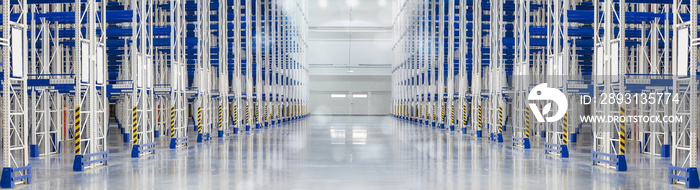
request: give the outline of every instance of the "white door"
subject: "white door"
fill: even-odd
[[[350,115],[367,115],[369,114],[370,106],[369,101],[371,97],[370,98],[370,93],[365,91],[366,92],[352,92],[349,94],[350,102],[350,109],[349,111]]]

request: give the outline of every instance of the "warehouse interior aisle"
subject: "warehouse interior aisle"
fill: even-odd
[[[0,41],[0,189],[486,189],[651,189],[700,188],[698,171],[700,146],[700,47],[699,0],[263,0],[1,0]]]
[[[563,159],[545,155],[540,151],[523,151],[506,144],[498,144],[440,129],[421,126],[382,116],[315,116],[278,127],[264,128],[227,139],[217,139],[208,143],[198,144],[191,142],[192,146],[181,150],[170,150],[162,146],[154,157],[140,160],[129,159],[129,147],[121,142],[118,134],[110,134],[111,167],[104,167],[82,173],[70,172],[71,162],[70,156],[48,157],[32,161],[35,177],[32,185],[20,187],[20,189],[50,189],[57,186],[94,189],[194,189],[356,189],[511,189],[521,187],[532,189],[551,188],[585,188],[614,189],[622,187],[632,189],[672,189],[663,179],[668,162],[660,159],[630,156],[630,170],[625,174],[590,166],[590,140],[583,139],[572,148],[572,158]]]

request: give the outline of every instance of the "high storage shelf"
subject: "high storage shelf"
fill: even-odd
[[[82,171],[107,165],[110,160],[106,132],[123,133],[123,140],[132,148],[131,156],[135,158],[145,157],[153,154],[157,144],[156,138],[170,138],[169,146],[174,149],[187,147],[188,129],[194,131],[198,142],[235,135],[241,130],[249,130],[291,122],[305,118],[308,114],[308,85],[306,0],[283,1],[279,0],[120,0],[112,1],[96,0],[58,1],[32,0],[4,0],[2,4],[2,23],[3,59],[2,98],[3,116],[2,137],[3,170],[0,187],[7,188],[32,182],[30,159],[58,154],[73,154],[75,158],[73,170]],[[62,146],[74,146],[75,152],[60,152]]]
[[[697,16],[698,1],[694,0],[616,1],[582,1],[578,0],[552,1],[539,0],[521,1],[491,0],[487,1],[427,0],[404,0],[396,2],[394,18],[393,115],[399,119],[418,124],[459,132],[481,138],[486,137],[495,143],[503,143],[504,133],[512,137],[513,146],[530,150],[532,138],[541,138],[542,148],[548,155],[567,158],[569,144],[577,142],[579,128],[590,125],[594,131],[591,158],[594,165],[619,171],[626,171],[626,146],[638,146],[644,156],[671,157],[672,163],[669,167],[669,183],[698,188],[699,184],[697,174],[698,124],[697,102],[697,46],[693,45],[698,41]],[[676,105],[648,105],[631,103],[585,106],[570,101],[561,119],[550,122],[539,122],[532,116],[535,112],[527,98],[532,88],[553,88],[559,90],[571,101],[582,95],[594,96],[604,93],[676,93],[683,99]],[[685,123],[660,125],[628,121],[608,123],[583,123],[578,118],[585,115],[623,116],[632,114],[651,115],[673,115],[683,117]],[[541,109],[546,102],[535,101],[534,106]]]

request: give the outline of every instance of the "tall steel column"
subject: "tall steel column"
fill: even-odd
[[[186,90],[188,78],[186,54],[186,33],[185,0],[175,0],[170,3],[170,18],[171,36],[170,40],[171,44],[170,51],[170,76],[171,86],[169,132],[171,140],[169,145],[171,149],[181,148],[187,145],[188,137],[187,133],[188,119],[187,106],[188,102],[186,94]]]
[[[624,18],[626,6],[624,0],[618,2],[606,1],[601,5],[599,1],[594,1],[595,12],[602,10],[602,15],[595,14],[594,31],[598,31],[602,28],[604,32],[602,36],[598,33],[594,34],[595,47],[594,70],[594,95],[605,94],[625,93],[625,88],[622,78],[626,73],[627,64],[625,43],[625,22]],[[609,123],[593,123],[593,140],[592,157],[594,165],[614,169],[618,171],[626,171],[626,161],[625,157],[626,147],[626,122],[617,122]],[[617,104],[625,102],[616,102],[613,104],[595,104],[592,108],[594,111],[593,115],[614,116],[624,116],[626,112],[624,104]],[[615,36],[615,27],[614,23],[618,23],[617,28],[619,32]]]
[[[505,68],[505,61],[503,55],[503,43],[502,38],[505,37],[505,24],[503,18],[504,13],[503,8],[504,1],[500,0],[490,0],[490,16],[489,47],[489,75],[488,86],[489,94],[488,98],[489,104],[488,112],[489,110],[488,120],[490,136],[490,140],[497,142],[503,142],[503,130],[505,123],[505,117],[504,113],[505,104],[505,100],[503,96],[503,89],[506,85]]]
[[[527,98],[530,84],[530,34],[529,30],[530,26],[530,0],[519,0],[514,2],[516,6],[515,11],[516,19],[514,23],[515,51],[515,56],[512,80],[514,91],[512,102],[513,132],[513,146],[520,147],[526,149],[530,148],[531,123],[530,110],[528,106]]]
[[[234,97],[232,117],[233,125],[233,133],[238,133],[239,129],[243,126],[244,121],[242,116],[245,111],[244,109],[242,95],[243,97],[243,90],[242,85],[244,81],[242,77],[243,61],[244,60],[243,49],[244,44],[241,34],[243,30],[241,18],[242,14],[241,15],[242,5],[246,0],[234,0],[233,3],[234,28],[233,48],[234,60],[233,83]]]
[[[26,37],[27,23],[27,2],[23,0],[19,0],[18,4],[12,5],[9,0],[3,0],[2,13],[2,38],[0,42],[2,46],[3,77],[2,84],[3,91],[0,114],[0,118],[2,129],[2,142],[3,170],[0,179],[0,187],[5,188],[11,188],[18,184],[27,184],[31,182],[31,178],[21,178],[31,176],[31,166],[29,163],[29,154],[28,139],[30,127],[28,120],[28,98],[26,81],[28,68],[27,59],[27,41]],[[11,13],[18,13],[19,17],[15,19],[10,18]]]
[[[253,87],[253,65],[254,61],[253,46],[253,37],[252,33],[255,32],[252,30],[254,22],[253,19],[253,14],[252,10],[254,1],[252,0],[245,0],[245,24],[246,28],[244,29],[245,33],[245,50],[246,54],[245,71],[245,80],[246,84],[245,93],[246,102],[245,109],[246,131],[250,131],[251,127],[255,123],[254,116],[250,115],[256,113],[253,105],[254,92]]]
[[[482,124],[483,120],[482,113],[483,106],[482,105],[482,99],[481,95],[482,89],[481,87],[483,83],[482,80],[482,53],[481,51],[483,39],[482,30],[482,12],[481,3],[478,1],[473,1],[473,5],[472,9],[473,13],[472,31],[473,35],[472,40],[472,64],[471,87],[471,119],[470,121],[471,129],[476,137],[482,137]]]
[[[547,88],[554,88],[559,90],[564,93],[565,97],[568,97],[567,84],[570,64],[571,64],[569,39],[568,34],[567,12],[569,9],[570,4],[569,0],[547,0],[548,9],[547,14],[547,20],[549,24],[547,26],[547,41],[548,45],[547,52],[546,72]],[[569,135],[568,116],[567,112],[562,119],[553,122],[549,121],[545,124],[546,135],[544,145],[546,154],[559,156],[565,158],[569,157],[568,150]],[[550,110],[557,112],[561,109],[569,110],[568,105],[557,105]]]
[[[80,0],[76,0],[73,9],[75,13],[75,47],[73,47],[73,66],[76,82],[74,101],[75,107],[75,158],[73,168],[74,171],[79,171],[100,166],[106,165],[108,158],[107,142],[108,112],[107,108],[108,104],[106,94],[106,86],[104,80],[106,68],[105,49],[106,31],[99,35],[95,32],[99,29],[104,31],[107,27],[106,20],[106,1],[98,2],[92,0],[84,2]],[[98,78],[97,69],[102,73],[102,79]]]
[[[223,137],[231,132],[229,124],[229,109],[230,105],[229,98],[229,91],[230,87],[229,80],[229,72],[228,68],[229,52],[228,45],[229,47],[228,26],[229,22],[228,17],[228,8],[229,10],[228,0],[220,0],[217,14],[219,15],[218,22],[218,50],[219,48],[218,56],[219,70],[218,77],[219,100],[218,115],[217,114],[218,122],[218,137]]]
[[[132,108],[131,143],[133,143],[131,157],[136,158],[146,155],[153,154],[156,146],[155,141],[154,93],[153,82],[154,78],[153,27],[153,0],[132,0],[128,5],[132,12],[132,31],[130,51],[130,57],[133,87],[131,100]]]
[[[195,97],[194,108],[195,108],[194,113],[196,121],[195,127],[197,128],[197,142],[204,142],[209,140],[213,123],[211,118],[213,109],[211,107],[211,93],[212,79],[210,53],[211,49],[210,20],[210,5],[209,1],[199,0],[197,4],[197,8],[199,15],[197,15],[198,21],[196,25],[198,32],[196,32],[198,41],[197,52],[197,58],[195,68],[195,78],[193,86],[195,86],[197,93]]]
[[[673,61],[674,75],[673,92],[677,93],[678,101],[672,104],[672,114],[680,117],[681,121],[672,125],[671,165],[669,167],[669,182],[672,184],[680,184],[690,188],[696,188],[700,187],[700,182],[697,169],[698,161],[698,94],[697,90],[698,86],[697,75],[698,46],[700,42],[697,35],[698,27],[698,4],[697,0],[691,0],[689,5],[684,5],[682,0],[674,0],[672,10],[673,14]],[[690,20],[683,19],[681,15],[683,12],[690,13]]]

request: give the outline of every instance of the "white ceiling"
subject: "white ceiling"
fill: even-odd
[[[312,75],[390,75],[390,65],[393,61],[392,54],[392,35],[391,31],[392,21],[392,0],[308,0],[309,42],[310,50],[309,57]],[[356,4],[353,8],[349,4]],[[380,6],[381,2],[385,5]]]
[[[352,15],[352,26],[392,26],[392,1],[394,0],[310,0],[308,5],[309,11],[309,26],[348,26],[351,15]],[[357,2],[356,7],[349,7],[350,2]],[[328,4],[324,7],[320,6],[324,1]],[[386,3],[382,6],[378,6],[382,1]]]

